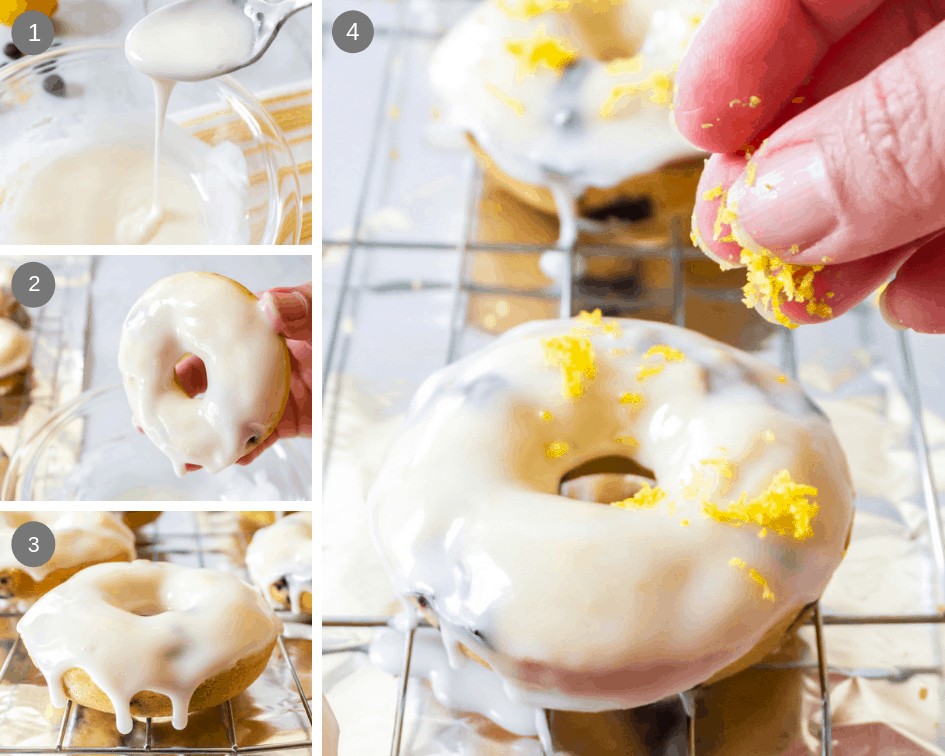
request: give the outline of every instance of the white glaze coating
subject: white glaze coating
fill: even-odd
[[[273,584],[285,579],[289,589],[291,609],[293,613],[301,613],[300,597],[303,592],[312,592],[312,570],[313,552],[311,512],[299,512],[276,520],[274,524],[255,532],[246,554],[246,564],[254,584],[259,587],[272,605],[276,606],[270,594],[270,588]]]
[[[2,317],[0,321],[0,378],[6,377],[25,369],[30,363],[32,354],[33,342],[29,335],[11,320]]]
[[[704,155],[683,138],[672,122],[669,100],[675,68],[693,37],[695,26],[708,9],[703,0],[635,0],[631,2],[584,0],[584,4],[605,15],[628,58],[605,61],[596,57],[595,43],[567,9],[531,15],[514,10],[530,4],[525,0],[502,0],[502,5],[514,9],[510,14],[495,0],[484,0],[449,32],[433,53],[430,70],[434,87],[447,104],[449,123],[471,135],[504,173],[525,183],[552,188],[562,225],[562,239],[574,233],[573,202],[589,187],[609,188],[634,175],[647,173],[673,161]],[[532,38],[540,31],[564,43],[577,57],[570,66],[557,70],[540,64],[534,71],[525,71],[506,47],[507,42]],[[612,108],[606,106],[616,86],[644,85],[659,76],[662,97],[648,90],[622,96]],[[619,68],[633,56],[636,62]]]
[[[827,420],[797,386],[762,361],[682,328],[639,321],[606,319],[594,329],[575,321],[538,321],[515,328],[484,350],[432,375],[421,387],[370,494],[377,543],[400,595],[425,595],[439,619],[447,648],[461,642],[503,675],[510,698],[535,707],[589,711],[640,706],[693,687],[746,654],[775,625],[819,597],[840,560],[852,517],[852,492],[844,457]],[[796,483],[816,486],[819,509],[804,540],[770,531],[763,539],[755,524],[723,524],[703,513],[704,498],[726,510],[743,495],[759,498],[783,469]],[[653,508],[620,508],[558,496],[560,479],[581,464],[607,456],[629,457],[652,471],[666,499]],[[596,373],[577,400],[563,396],[561,369],[547,365],[541,338],[568,336],[573,326],[586,334],[595,352]],[[679,361],[644,355],[657,344],[683,351]],[[731,479],[704,461],[722,456],[734,467]],[[774,600],[765,600],[749,569],[764,577]],[[562,441],[570,447],[564,455],[550,459],[545,448]],[[644,396],[642,405],[621,404],[620,397],[632,391]],[[663,371],[638,381],[638,367],[658,365]],[[700,492],[685,492],[698,476],[702,479]],[[616,440],[636,438],[638,448]]]
[[[284,339],[275,333],[265,314],[262,303],[230,279],[204,272],[174,274],[154,284],[136,301],[125,320],[119,348],[118,363],[135,422],[171,461],[178,476],[184,475],[186,463],[197,464],[216,474],[247,453],[252,437],[261,442],[284,406],[289,365]],[[196,355],[205,363],[209,387],[202,397],[189,398],[178,383],[174,367],[188,352]]]
[[[10,512],[0,513],[0,570],[19,570],[29,575],[34,581],[39,582],[56,570],[123,557],[129,561],[135,558],[135,538],[133,533],[121,520],[119,516],[109,512],[77,511],[67,512]],[[52,530],[55,538],[55,550],[50,560],[40,567],[28,567],[20,563],[13,554],[11,543],[12,535],[20,525],[32,521],[43,523]]]
[[[41,598],[16,626],[31,657],[46,679],[52,704],[59,709],[67,704],[61,676],[71,668],[82,668],[110,699],[116,713],[116,726],[120,733],[128,734],[133,726],[129,703],[137,692],[148,690],[168,696],[173,704],[172,724],[177,730],[186,727],[190,697],[206,679],[235,666],[237,662],[269,646],[283,630],[282,624],[256,590],[238,578],[220,570],[191,568],[164,562],[138,560],[128,564],[103,564],[87,568]]]

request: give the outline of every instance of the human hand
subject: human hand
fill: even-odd
[[[241,465],[249,464],[279,439],[299,436],[312,437],[312,286],[311,282],[301,286],[272,289],[255,294],[264,304],[264,310],[276,332],[285,337],[289,352],[290,372],[290,389],[287,405],[274,431],[261,443],[236,462]],[[177,375],[186,393],[192,397],[206,391],[208,382],[205,367],[197,356],[190,356],[176,365]],[[186,469],[190,471],[199,470],[200,466],[187,464]]]
[[[750,275],[758,285],[785,296],[785,270],[797,284],[817,266],[806,302],[784,302],[779,308],[789,323],[813,323],[846,312],[895,274],[880,296],[880,310],[893,327],[945,334],[945,21],[945,0],[821,0],[815,3],[804,0],[721,0],[704,22],[678,71],[674,114],[679,129],[690,141],[717,154],[709,160],[701,179],[693,223],[703,250],[717,260],[738,264],[744,248],[803,268],[795,270],[773,263],[763,275]],[[747,161],[743,144],[757,145],[768,141]],[[765,259],[754,257],[754,268],[764,268]]]

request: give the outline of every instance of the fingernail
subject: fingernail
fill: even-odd
[[[751,249],[762,248],[774,251],[785,251],[796,245],[803,250],[827,236],[838,223],[828,189],[826,173],[820,151],[815,145],[807,144],[788,148],[771,154],[758,154],[751,160],[757,165],[751,186],[746,185],[747,176],[738,179],[728,192],[727,205],[731,209],[735,204],[737,219],[732,225],[733,236],[745,247]]]
[[[285,323],[302,320],[308,317],[309,311],[307,299],[299,292],[288,290],[275,290],[267,291],[263,297],[263,303],[272,319],[280,320]]]
[[[879,311],[882,317],[890,327],[898,331],[902,331],[907,330],[907,326],[903,325],[899,320],[895,318],[889,309],[887,299],[887,288],[884,288],[879,297],[878,302]]]

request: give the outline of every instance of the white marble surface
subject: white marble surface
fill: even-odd
[[[136,299],[151,285],[162,278],[175,273],[196,270],[212,272],[232,278],[254,291],[280,286],[298,285],[312,280],[312,256],[254,255],[180,255],[166,256],[138,255],[102,255],[95,257],[93,264],[89,330],[86,364],[86,389],[101,388],[122,382],[117,365],[118,344],[124,318]],[[293,443],[304,458],[312,459],[313,447],[311,439],[294,439]]]
[[[146,13],[166,4],[168,0],[60,0],[58,9],[53,17],[56,39],[64,45],[91,42],[123,42],[128,32]],[[311,78],[313,61],[312,45],[313,35],[313,10],[309,8],[297,13],[288,20],[268,51],[255,64],[232,74],[235,78],[259,96],[269,89]],[[0,24],[0,48],[10,41],[10,28]],[[5,56],[0,55],[0,63],[8,60]]]

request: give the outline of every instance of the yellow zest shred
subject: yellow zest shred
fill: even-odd
[[[758,537],[762,539],[766,537],[767,535],[767,529],[768,528],[764,527],[758,532]]]
[[[642,488],[632,497],[619,501],[610,503],[613,506],[627,509],[631,508],[640,509],[650,509],[654,508],[666,497],[666,493],[659,487],[651,488],[648,484],[644,482]]]
[[[622,336],[622,327],[617,322],[604,322],[602,316],[602,312],[599,307],[592,312],[582,311],[575,318],[578,323],[589,328],[600,328],[604,334],[611,334],[617,337]],[[584,330],[580,334],[578,328],[572,328],[572,333],[579,335],[591,335],[591,331]]]
[[[761,98],[753,95],[749,97],[749,101],[748,105],[750,108],[754,108],[761,103]]]
[[[615,440],[618,443],[624,444],[629,446],[638,447],[639,443],[635,438],[628,436],[615,437]]]
[[[658,374],[663,371],[664,365],[662,364],[655,365],[642,365],[637,368],[637,380],[641,382],[650,376]]]
[[[682,361],[686,358],[682,352],[666,345],[661,344],[652,346],[644,355],[643,360],[655,356],[662,356],[667,361]]]
[[[750,569],[749,574],[750,578],[762,586],[763,590],[762,598],[773,602],[775,601],[775,597],[773,593],[769,588],[765,579],[754,569]]]
[[[778,375],[775,379],[780,383],[785,384],[789,381],[786,375]]]
[[[620,404],[632,404],[636,406],[642,405],[644,401],[643,395],[638,393],[629,392],[620,395]]]
[[[567,12],[573,6],[573,0],[496,0],[496,5],[507,17],[518,20],[526,20],[548,12]]]
[[[591,312],[582,311],[576,316],[575,320],[579,323],[585,324],[591,326],[602,326],[602,310],[598,308]]]
[[[552,420],[553,416],[551,412],[545,410],[540,412],[540,417],[542,421],[548,422]]]
[[[799,253],[799,245],[796,244],[791,246],[789,250],[789,254],[793,256]]]
[[[734,566],[741,568],[744,568],[746,565],[744,561],[738,558],[733,558],[729,560],[729,565]]]
[[[624,105],[624,99],[631,98],[649,96],[649,101],[655,104],[668,107],[672,104],[672,95],[673,80],[665,73],[656,71],[645,80],[639,83],[627,83],[615,85],[611,90],[607,98],[601,106],[600,113],[603,118],[613,117]]]
[[[552,442],[551,444],[544,444],[546,457],[553,459],[559,458],[566,454],[569,450],[569,445],[564,442]]]
[[[566,45],[567,40],[554,38],[546,34],[544,26],[540,26],[532,37],[520,39],[505,40],[505,49],[517,60],[519,72],[534,73],[540,66],[544,66],[553,71],[561,70],[575,60],[577,56],[577,52]]]
[[[622,73],[634,73],[639,71],[641,67],[643,59],[642,55],[637,55],[632,57],[619,59],[610,62],[606,67],[607,74],[616,75]]]
[[[757,164],[750,160],[747,165],[746,176],[746,186],[753,186],[756,176]]]
[[[703,123],[702,125],[701,123],[701,128],[705,129],[714,127],[712,123]]]
[[[714,467],[720,472],[723,477],[730,480],[734,477],[735,467],[731,462],[724,458],[723,457],[705,459],[700,461],[700,465]]]
[[[722,201],[718,209],[713,231],[713,239],[718,240],[721,234],[723,224],[730,224],[735,216],[733,212],[728,209],[726,203],[727,191],[721,195]]]
[[[731,108],[735,106],[737,104],[742,104],[742,101],[738,98],[736,98],[729,102],[729,107]]]
[[[593,380],[595,375],[594,351],[589,339],[570,336],[546,338],[541,340],[546,362],[551,366],[560,368],[563,382],[562,393],[565,398],[577,398],[583,395],[585,381]]]
[[[789,471],[785,469],[778,473],[764,492],[750,501],[744,492],[739,501],[731,504],[723,511],[715,503],[703,500],[703,513],[721,523],[752,523],[771,529],[780,534],[802,540],[813,535],[811,522],[819,510],[819,506],[807,498],[817,496],[817,489],[812,486],[797,483],[792,480]]]
[[[705,201],[711,201],[723,196],[726,194],[721,184],[720,184],[703,193],[702,198]]]
[[[516,115],[521,116],[525,114],[525,107],[521,102],[513,98],[494,85],[487,82],[486,85],[487,90],[503,104],[511,109]]]
[[[678,523],[683,526],[688,526],[691,522],[687,519],[681,519]]]
[[[735,240],[734,236],[730,234],[729,235],[722,237],[721,237],[720,241],[725,242],[734,242]],[[731,266],[729,267],[733,267],[735,266]],[[720,265],[721,267],[721,262]],[[725,269],[724,267],[723,270]]]
[[[775,435],[773,431],[767,429],[763,435],[764,440],[769,443],[773,443],[775,440]]]
[[[788,328],[797,328],[796,324],[792,323],[781,310],[782,303],[787,301],[808,302],[814,298],[813,282],[815,274],[824,268],[823,264],[810,267],[785,263],[765,250],[760,253],[753,253],[743,248],[739,260],[748,268],[748,279],[743,289],[744,297],[742,301],[747,307],[751,308],[759,304],[770,309],[777,321]],[[795,279],[800,274],[800,280]]]

